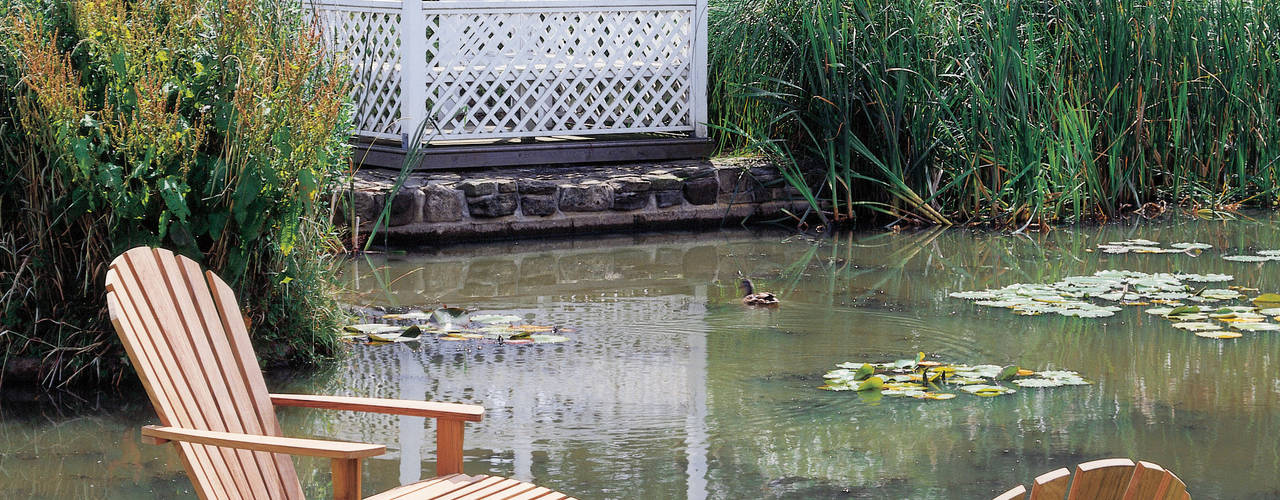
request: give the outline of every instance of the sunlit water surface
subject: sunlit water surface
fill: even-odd
[[[1133,307],[1109,318],[1022,317],[946,297],[949,292],[1055,280],[1105,269],[1234,274],[1238,285],[1280,292],[1280,262],[1256,264],[1223,261],[1222,253],[1280,247],[1276,216],[1229,222],[1187,220],[1068,229],[1030,236],[951,230],[809,239],[782,233],[669,234],[455,247],[435,252],[355,259],[343,267],[351,302],[387,306],[462,306],[574,329],[570,343],[532,346],[469,345],[450,342],[352,346],[350,355],[319,372],[272,374],[272,390],[467,402],[486,406],[486,419],[467,426],[465,471],[526,479],[587,498],[987,498],[1047,470],[1097,458],[1123,456],[1152,460],[1180,474],[1197,498],[1274,498],[1280,495],[1280,388],[1277,334],[1250,334],[1230,342],[1197,338]],[[24,395],[7,389],[0,425],[0,488],[14,497],[71,498],[185,497],[191,488],[169,448],[138,445],[136,428],[156,420],[140,395]],[[842,361],[906,358],[920,350],[950,361],[1078,370],[1096,386],[1021,390],[1012,396],[928,401],[888,398],[869,404],[854,394],[820,391],[823,373]],[[283,409],[285,433],[389,444],[389,454],[366,462],[365,494],[433,475],[434,427],[422,418]],[[1128,238],[1213,244],[1203,255],[1107,255],[1087,251],[1098,243]],[[746,310],[735,297],[739,272],[783,298],[777,310]],[[303,482],[313,497],[327,494],[327,463],[299,459]]]

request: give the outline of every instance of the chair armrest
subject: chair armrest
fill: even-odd
[[[481,421],[485,410],[482,406],[463,404],[389,399],[293,394],[269,394],[273,405],[284,406],[358,411],[465,421]]]
[[[142,428],[143,442],[150,444],[161,444],[171,441],[176,441],[256,451],[338,459],[358,459],[385,454],[386,446],[361,443],[292,438],[201,430],[162,426],[149,425]]]

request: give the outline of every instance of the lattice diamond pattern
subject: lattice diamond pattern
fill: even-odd
[[[628,11],[549,12],[462,12],[429,15],[427,38],[431,73],[428,77],[427,106],[439,126],[438,134],[452,138],[463,138],[692,129],[692,10],[632,10]]]
[[[400,104],[401,80],[399,27],[401,16],[399,9],[360,9],[337,6],[317,5],[314,12],[326,40],[337,53],[345,53],[353,71],[353,97],[356,113],[354,118],[357,131],[366,135],[398,137],[401,132],[401,108]]]
[[[335,51],[347,53],[355,78],[356,123],[359,134],[380,137],[397,137],[417,124],[401,124],[424,112],[433,117],[438,139],[467,139],[527,136],[694,130],[694,46],[695,14],[692,6],[667,6],[648,8],[593,6],[581,11],[545,7],[533,0],[527,6],[476,8],[478,1],[451,8],[430,0],[421,2],[423,12],[405,12],[402,2],[375,0],[310,1],[308,5]],[[403,19],[425,32],[424,54],[405,54],[400,31]],[[403,102],[405,85],[418,85],[410,82],[425,82],[424,103]]]

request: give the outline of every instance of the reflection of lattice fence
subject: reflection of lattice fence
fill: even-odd
[[[480,139],[559,135],[589,135],[648,132],[688,132],[705,137],[706,105],[705,0],[623,0],[606,3],[580,0],[306,0],[332,46],[348,55],[356,77],[357,126],[362,136],[395,137],[412,131],[425,116],[438,126],[427,131],[445,139]]]

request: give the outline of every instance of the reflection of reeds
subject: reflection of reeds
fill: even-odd
[[[784,174],[817,209],[826,201],[826,216],[837,221],[872,212],[934,224],[968,219],[1015,227],[1119,216],[1155,200],[1229,208],[1237,202],[1271,203],[1278,185],[1275,161],[1280,157],[1280,109],[1275,105],[1280,49],[1275,43],[1280,13],[1265,2],[1097,2],[1082,0],[1058,2],[972,0],[869,2],[842,0],[769,1],[716,0],[711,11],[712,121],[722,129],[722,148],[754,148],[781,158]],[[804,181],[800,163],[812,162],[822,173],[817,181]]]

